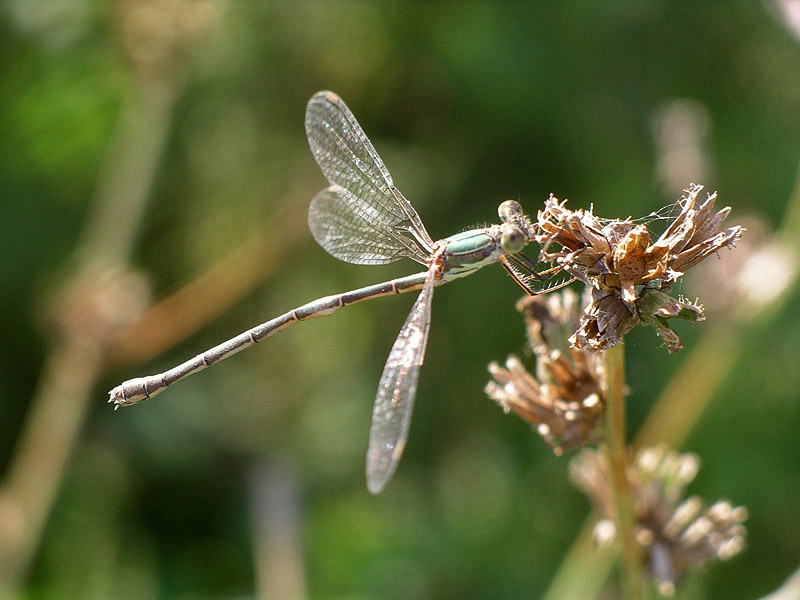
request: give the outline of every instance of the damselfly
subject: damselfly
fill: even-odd
[[[376,265],[409,258],[425,266],[423,272],[335,295],[320,298],[255,327],[163,373],[129,380],[111,390],[109,401],[118,407],[130,405],[153,396],[175,382],[260,341],[297,321],[330,315],[338,308],[373,298],[422,289],[390,352],[381,377],[375,400],[366,461],[367,486],[371,493],[380,493],[391,479],[405,447],[416,393],[419,371],[423,361],[430,328],[431,304],[434,288],[457,278],[466,276],[491,263],[499,262],[528,293],[535,294],[533,282],[544,278],[535,271],[536,262],[525,256],[521,250],[534,239],[535,227],[517,202],[509,200],[500,204],[498,211],[502,223],[460,233],[438,241],[431,239],[414,208],[394,185],[392,177],[347,106],[335,93],[324,91],[314,95],[308,103],[305,124],[311,151],[330,185],[315,196],[309,208],[309,227],[316,241],[334,257],[350,263]]]

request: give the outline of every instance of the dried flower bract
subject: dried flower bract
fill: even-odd
[[[602,362],[596,354],[575,348],[562,348],[570,330],[574,331],[579,319],[580,309],[577,294],[567,289],[563,293],[523,298],[516,306],[524,315],[531,347],[537,359],[537,377],[530,374],[515,355],[509,356],[503,368],[494,362],[488,366],[494,380],[486,385],[486,393],[501,405],[506,412],[513,412],[536,427],[539,433],[558,455],[567,449],[596,440],[598,427],[604,411],[602,388]]]
[[[639,450],[627,474],[633,502],[636,541],[643,548],[651,574],[657,579],[660,591],[667,595],[674,594],[676,586],[689,568],[702,565],[710,560],[727,560],[744,550],[746,530],[743,524],[748,515],[745,507],[733,507],[728,501],[719,501],[704,510],[702,500],[694,495],[684,499],[686,487],[695,478],[700,466],[699,459],[694,454],[680,454],[663,446]],[[600,451],[585,450],[570,463],[572,480],[585,492],[604,518],[597,524],[595,538],[599,543],[608,544],[614,540],[616,533],[613,519],[615,514],[614,494],[610,483],[607,457]]]
[[[733,245],[741,235],[743,228],[736,226],[719,231],[720,224],[731,210],[727,207],[713,214],[716,193],[699,202],[697,198],[703,186],[691,185],[679,202],[681,212],[655,243],[650,243],[650,233],[645,225],[631,220],[610,220],[598,218],[590,211],[566,209],[565,202],[551,196],[538,216],[539,233],[536,238],[542,247],[541,260],[553,263],[591,288],[591,299],[582,316],[580,326],[570,340],[576,347],[602,351],[614,345],[639,322],[654,326],[671,352],[682,348],[681,338],[668,326],[668,320],[675,317],[695,321],[703,319],[703,307],[683,299],[674,299],[668,295],[672,285],[690,268],[725,246]]]

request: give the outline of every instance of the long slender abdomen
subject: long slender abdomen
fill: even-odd
[[[109,402],[114,403],[115,407],[132,405],[157,394],[177,381],[191,374],[202,370],[215,363],[257,343],[296,322],[319,317],[329,316],[342,307],[373,298],[404,293],[421,288],[427,274],[423,272],[340,294],[323,297],[296,308],[282,315],[246,331],[210,349],[179,365],[160,374],[127,380],[109,392]]]

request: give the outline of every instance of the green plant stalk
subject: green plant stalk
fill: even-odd
[[[617,534],[621,550],[621,560],[620,565],[624,597],[628,600],[639,600],[642,596],[642,564],[634,533],[633,502],[627,477],[628,465],[628,450],[626,441],[625,412],[625,366],[624,345],[619,343],[603,353],[606,377],[606,390],[605,440],[609,467],[610,481],[616,507],[616,520]]]

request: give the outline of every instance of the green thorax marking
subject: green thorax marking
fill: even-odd
[[[497,261],[503,252],[497,240],[491,235],[489,229],[475,229],[453,235],[441,241],[445,246],[442,258],[444,269],[443,279],[449,280],[467,275],[487,265]]]

